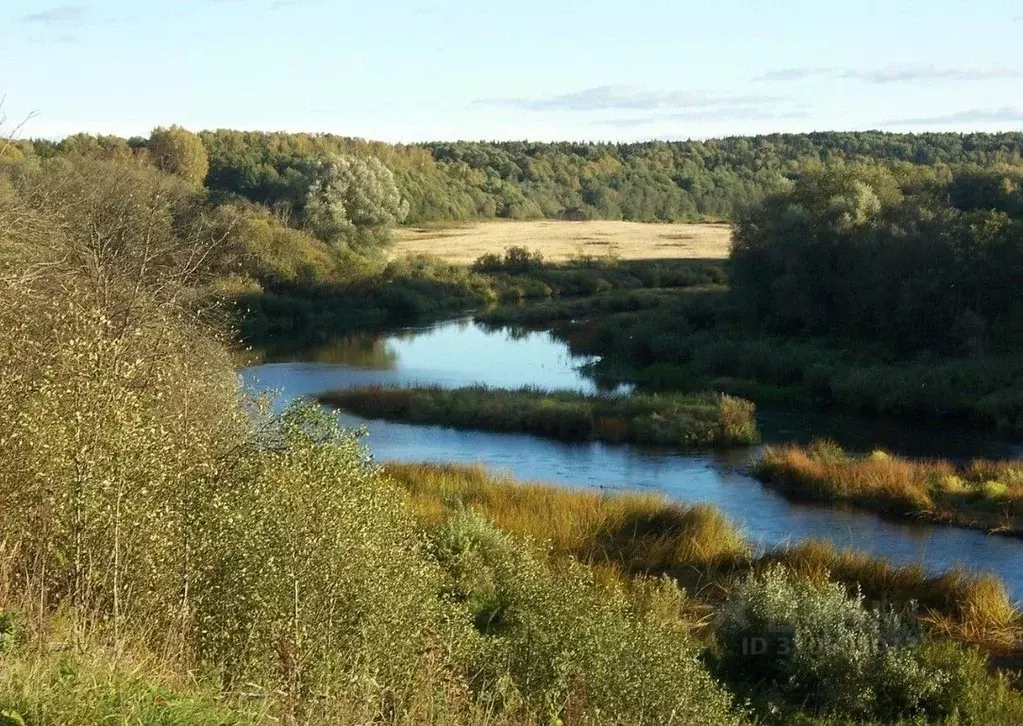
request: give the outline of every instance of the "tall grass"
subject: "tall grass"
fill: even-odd
[[[588,564],[611,566],[629,574],[658,574],[687,567],[711,568],[742,561],[750,556],[750,548],[732,524],[718,511],[705,505],[690,507],[672,503],[657,495],[607,494],[584,490],[572,490],[541,484],[519,482],[506,475],[492,473],[482,467],[451,464],[390,463],[385,467],[385,473],[411,494],[411,504],[422,522],[432,526],[446,521],[454,510],[471,509],[480,513],[502,531],[547,542],[555,552],[571,555]]]
[[[756,555],[734,525],[713,508],[702,506],[686,507],[655,495],[607,494],[518,481],[476,466],[391,462],[384,472],[410,494],[411,503],[421,521],[433,526],[466,509],[475,510],[504,531],[549,543],[554,554],[568,555],[601,568],[612,577],[669,574],[713,606],[738,578],[781,563],[812,583],[834,579],[874,601],[918,605],[924,618],[948,634],[1000,648],[1016,640],[1023,622],[1002,583],[994,577],[954,570],[935,576],[919,566],[899,566],[864,553],[836,549],[827,542],[809,541]]]
[[[848,456],[835,447],[818,443],[805,448],[796,446],[768,447],[753,470],[757,477],[791,497],[815,501],[848,502],[865,508],[898,516],[944,522],[1018,536],[1023,534],[1018,518],[1023,512],[1023,463],[1008,461],[999,462],[978,460],[964,466],[938,460],[909,460],[878,452],[866,457]]]
[[[459,389],[367,387],[341,390],[321,395],[320,401],[365,417],[495,431],[525,433],[568,441],[589,440],[665,445],[687,448],[751,444],[758,440],[753,406],[746,401],[718,394],[672,395],[594,395],[527,388],[512,390],[474,386]]]

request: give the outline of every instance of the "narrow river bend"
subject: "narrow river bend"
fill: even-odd
[[[949,527],[907,524],[884,520],[869,513],[790,503],[740,471],[757,453],[756,447],[694,456],[666,449],[592,443],[562,443],[522,435],[475,432],[365,420],[344,414],[343,423],[368,429],[366,442],[376,460],[477,462],[522,478],[582,487],[659,492],[683,503],[708,503],[717,506],[739,525],[751,541],[765,547],[808,538],[826,539],[838,546],[867,551],[899,563],[920,563],[935,573],[958,564],[970,570],[991,572],[1003,578],[1015,599],[1023,599],[1023,541]],[[577,370],[586,360],[571,356],[564,344],[541,332],[491,331],[465,319],[387,333],[354,335],[313,350],[287,352],[268,363],[248,367],[240,374],[249,391],[279,391],[281,407],[296,398],[347,387],[377,383],[395,385],[435,384],[452,387],[478,383],[502,387],[536,386],[593,392],[594,384]],[[763,411],[759,416],[765,441],[806,441],[814,435],[827,434],[854,451],[880,445],[898,454],[967,457],[1020,456],[1020,448],[974,432],[948,428],[924,428],[781,411]]]

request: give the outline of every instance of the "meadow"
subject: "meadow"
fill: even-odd
[[[542,252],[544,258],[552,262],[564,262],[574,258],[591,257],[629,260],[680,259],[723,260],[728,257],[731,241],[731,226],[726,224],[664,223],[655,224],[617,221],[579,221],[541,220],[537,221],[490,221],[445,225],[407,226],[396,229],[394,242],[389,251],[392,258],[420,254],[434,255],[449,262],[469,264],[485,254],[503,254],[509,247],[521,247]]]

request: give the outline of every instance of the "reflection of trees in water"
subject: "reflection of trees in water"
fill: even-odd
[[[376,370],[392,370],[397,367],[398,355],[382,336],[376,334],[364,333],[344,337],[324,344],[311,351],[312,355],[310,359],[316,362],[346,364]]]
[[[255,359],[262,362],[287,361],[301,361],[349,365],[376,370],[393,370],[397,368],[398,355],[388,343],[387,338],[379,334],[369,333],[360,333],[340,337],[330,341],[313,343],[301,340],[278,340],[272,348],[253,351]]]

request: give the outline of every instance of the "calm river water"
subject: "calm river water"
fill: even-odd
[[[867,551],[901,563],[921,563],[931,572],[957,565],[1000,575],[1017,599],[1023,599],[1023,541],[953,528],[891,522],[866,513],[789,503],[741,472],[758,451],[754,448],[688,456],[673,450],[597,443],[560,443],[522,435],[496,434],[372,421],[344,415],[342,421],[368,429],[366,443],[377,460],[477,462],[524,479],[547,481],[570,486],[659,492],[683,503],[712,503],[738,523],[750,540],[764,547],[807,538],[827,539],[839,546]],[[251,391],[277,390],[282,406],[293,399],[340,388],[376,383],[396,385],[434,384],[453,387],[476,383],[505,387],[535,386],[592,392],[595,385],[578,370],[587,360],[571,356],[565,345],[543,332],[488,331],[468,319],[386,333],[355,335],[313,350],[295,351],[267,363],[244,368],[241,378]],[[814,436],[829,435],[853,451],[880,446],[896,453],[918,456],[993,457],[1021,456],[1020,447],[969,431],[952,428],[930,428],[792,412],[764,411],[758,415],[765,441],[807,441]]]

